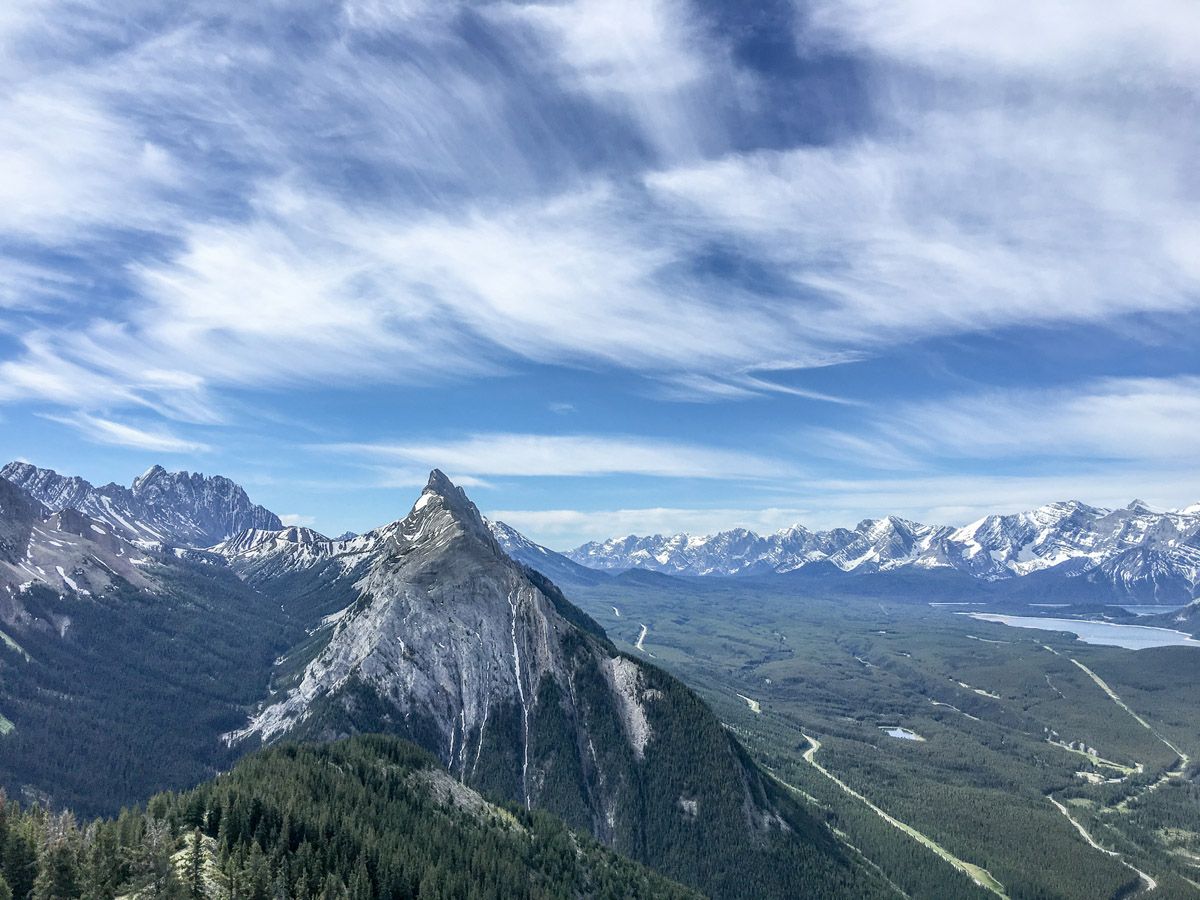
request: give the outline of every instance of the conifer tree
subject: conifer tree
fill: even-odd
[[[80,896],[80,889],[78,881],[78,863],[74,852],[65,837],[54,841],[44,850],[39,873],[35,881],[33,892],[33,900],[74,900]]]
[[[195,827],[188,840],[187,851],[184,859],[183,878],[185,891],[190,900],[203,900],[206,896],[205,871],[205,857],[203,837],[200,827]]]

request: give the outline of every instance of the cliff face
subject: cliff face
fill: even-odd
[[[543,576],[508,558],[465,493],[435,471],[407,518],[374,534],[374,549],[341,572],[356,578],[352,599],[278,666],[275,693],[241,730],[226,736],[232,742],[274,741],[284,737],[330,740],[357,732],[389,732],[409,737],[434,752],[456,777],[470,786],[553,812],[609,844],[668,873],[711,891],[728,878],[726,853],[769,854],[775,845],[799,841],[825,866],[836,853],[812,822],[773,787],[705,706],[683,686],[659,670],[618,653],[599,628]],[[731,882],[716,892],[727,897],[745,895]],[[726,845],[715,855],[710,845],[717,834]],[[264,571],[264,558],[258,556],[254,571]]]

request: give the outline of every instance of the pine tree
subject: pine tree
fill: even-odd
[[[37,860],[36,845],[31,834],[32,822],[25,822],[24,827],[11,829],[4,849],[3,874],[11,890],[13,900],[28,900],[32,892],[37,872]]]
[[[189,838],[183,873],[184,886],[187,896],[193,900],[203,900],[206,896],[205,871],[205,855],[203,837],[200,828],[196,827]]]
[[[373,900],[374,892],[365,856],[360,854],[353,874],[351,878],[349,888],[350,900]]]
[[[35,881],[33,892],[33,900],[74,900],[80,896],[80,889],[78,877],[78,864],[75,854],[65,838],[60,838],[49,845],[44,852],[39,873]]]
[[[247,858],[242,879],[245,900],[270,900],[272,891],[270,865],[257,842],[252,842],[250,852]]]
[[[136,872],[148,880],[140,895],[143,900],[180,900],[184,895],[184,889],[173,864],[172,853],[174,842],[170,828],[166,821],[147,817],[142,845],[137,849],[136,862]]]

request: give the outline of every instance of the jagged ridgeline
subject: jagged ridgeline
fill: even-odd
[[[401,739],[372,735],[320,746],[287,746],[264,751],[242,761],[230,772],[187,792],[155,796],[144,809],[80,829],[68,815],[51,815],[37,809],[23,813],[14,802],[0,806],[0,897],[13,900],[65,900],[82,897],[277,900],[371,900],[375,898],[473,898],[503,900],[510,898],[659,898],[681,900],[701,896],[569,829],[547,814],[493,805],[449,775],[429,754]]]
[[[696,696],[665,672],[618,652],[601,629],[544,577],[507,557],[466,495],[435,470],[408,518],[352,540],[299,543],[264,534],[221,549],[252,583],[286,585],[295,592],[344,591],[348,604],[278,664],[272,695],[228,741],[245,747],[286,739],[326,741],[357,733],[384,732],[408,737],[433,753],[458,781],[492,795],[553,813],[574,827],[680,881],[719,897],[871,896],[876,886],[813,819],[749,759],[743,748]]]

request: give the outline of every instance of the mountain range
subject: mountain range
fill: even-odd
[[[112,483],[97,488],[82,478],[63,476],[52,470],[14,460],[0,469],[0,477],[20,487],[51,510],[72,509],[104,524],[125,538],[171,543],[183,546],[208,546],[245,529],[281,529],[283,524],[275,514],[251,502],[243,488],[224,476],[207,477],[200,473],[168,472],[161,466],[153,466],[126,487]]]
[[[686,686],[645,660],[619,652],[602,630],[541,572],[510,558],[467,495],[436,469],[406,517],[361,535],[332,541],[307,528],[285,528],[228,480],[152,469],[129,489],[92,485],[17,463],[7,468],[22,484],[0,478],[0,570],[6,578],[0,615],[0,784],[31,799],[100,812],[214,775],[248,752],[279,742],[325,743],[361,733],[384,733],[412,740],[434,755],[454,781],[491,797],[548,812],[623,854],[716,897],[787,897],[820,891],[831,896],[875,896],[880,880],[787,790],[753,762],[731,731]]]
[[[726,576],[821,572],[870,573],[923,570],[957,571],[989,583],[1043,572],[1071,578],[1086,575],[1089,582],[1129,599],[1147,602],[1189,602],[1200,587],[1200,504],[1158,513],[1138,500],[1116,511],[1072,501],[1049,504],[1027,512],[988,516],[963,527],[925,525],[893,516],[860,522],[855,528],[813,532],[798,524],[765,537],[740,528],[711,535],[635,536],[588,543],[561,555],[564,560],[601,571],[618,572],[637,569],[687,576]],[[517,547],[517,553],[529,563],[531,555]]]
[[[740,529],[706,537],[628,537],[558,553],[481,514],[465,493],[436,469],[407,515],[379,528],[330,539],[310,528],[287,526],[227,478],[151,468],[128,487],[87,482],[24,463],[10,463],[0,484],[0,786],[33,802],[72,806],[85,814],[110,812],[162,790],[186,788],[229,769],[241,756],[274,744],[329,744],[357,734],[380,732],[415,742],[439,761],[445,783],[553,816],[636,861],[715,897],[875,896],[879,879],[824,823],[756,763],[701,700],[642,653],[626,654],[557,587],[641,582],[644,589],[683,575],[781,579],[834,596],[847,583],[855,592],[894,598],[970,593],[996,598],[1004,586],[1028,586],[1028,595],[1096,605],[1113,597],[1185,604],[1195,596],[1200,559],[1200,507],[1157,513],[1138,501],[1119,511],[1061,502],[1022,514],[989,516],[963,528],[930,526],[890,517],[819,533],[797,526],[765,537]],[[1190,627],[1200,620],[1197,603],[1171,618],[1172,627]]]

